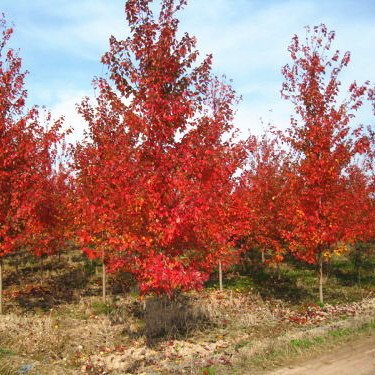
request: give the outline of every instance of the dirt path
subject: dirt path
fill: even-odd
[[[375,337],[371,337],[363,340],[346,346],[338,350],[301,364],[295,365],[280,369],[268,374],[271,375],[298,375],[302,374],[317,375],[375,375]]]

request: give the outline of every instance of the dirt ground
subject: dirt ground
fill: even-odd
[[[338,350],[331,352],[320,357],[301,364],[297,364],[269,373],[269,375],[298,375],[302,374],[317,375],[375,375],[375,337],[373,336],[359,342],[352,343]]]

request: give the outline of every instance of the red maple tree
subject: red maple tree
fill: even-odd
[[[283,260],[283,255],[285,251],[284,239],[282,235],[283,224],[282,215],[282,207],[284,202],[283,193],[285,182],[285,169],[287,165],[285,152],[278,145],[278,140],[268,131],[254,141],[249,143],[249,155],[246,167],[241,176],[240,183],[237,188],[233,198],[236,207],[237,214],[234,220],[237,224],[238,229],[237,233],[244,241],[245,246],[249,248],[255,247],[260,248],[262,255],[262,261],[265,262],[265,252],[269,253],[272,256],[267,261],[273,264]]]
[[[75,165],[80,192],[80,238],[86,252],[93,257],[101,257],[111,272],[120,270],[130,272],[139,280],[142,294],[153,291],[171,294],[176,290],[201,287],[218,260],[229,261],[234,258],[228,249],[228,236],[223,229],[228,221],[227,207],[235,180],[234,176],[243,159],[242,145],[231,138],[233,114],[232,106],[238,100],[231,86],[211,75],[211,56],[207,56],[201,64],[197,65],[196,39],[185,33],[179,41],[176,36],[179,22],[174,13],[186,5],[186,1],[163,0],[157,21],[149,6],[150,0],[127,0],[125,7],[131,34],[124,42],[110,38],[110,51],[104,55],[102,61],[108,69],[108,77],[95,80],[98,92],[96,105],[91,104],[88,98],[78,107],[89,127],[86,141],[77,146],[75,157]]]
[[[360,196],[364,201],[361,206],[364,216],[369,220],[367,232],[371,240],[373,240],[375,235],[375,130],[373,126],[368,126],[366,133],[362,135],[359,145],[359,149],[361,152],[361,159],[360,170],[354,170],[357,184],[361,185],[362,187],[367,186],[368,194]],[[368,92],[368,98],[373,106],[373,112],[375,115],[375,89],[370,89]]]
[[[33,207],[32,214],[29,220],[29,244],[31,252],[37,256],[42,257],[46,255],[54,255],[58,253],[66,243],[73,235],[74,212],[73,199],[71,184],[71,177],[68,170],[61,165],[58,170],[51,170],[39,181],[41,185],[39,190],[40,194],[37,201]]]
[[[30,243],[30,238],[34,236],[35,208],[39,203],[43,193],[45,178],[51,173],[55,156],[56,144],[64,136],[59,132],[60,126],[60,121],[51,124],[47,130],[40,123],[37,107],[28,110],[24,107],[27,93],[23,86],[26,73],[21,71],[21,59],[13,49],[6,47],[13,32],[12,28],[8,27],[4,15],[0,20],[2,36],[0,43],[0,187],[1,191],[0,198],[0,289],[2,288],[1,275],[3,258],[6,254]],[[0,312],[2,307],[0,302]]]
[[[285,232],[285,238],[290,242],[293,253],[300,258],[310,262],[320,262],[320,300],[323,301],[323,258],[331,254],[338,247],[353,241],[362,236],[366,228],[366,221],[359,215],[350,215],[353,204],[357,207],[360,197],[366,193],[356,179],[353,167],[356,157],[362,150],[362,132],[360,127],[353,130],[350,121],[354,116],[355,111],[361,106],[368,87],[368,82],[360,86],[355,82],[350,86],[348,98],[341,103],[337,104],[340,83],[338,77],[342,69],[348,65],[351,55],[347,52],[341,58],[338,50],[330,54],[331,44],[335,35],[333,31],[329,32],[323,24],[313,28],[307,27],[306,43],[301,44],[298,35],[294,37],[289,49],[293,61],[292,65],[286,65],[282,70],[285,80],[282,90],[282,96],[294,104],[297,117],[292,117],[290,127],[283,138],[293,154],[294,168],[288,179],[288,194],[286,200],[285,218],[289,221],[291,230]]]

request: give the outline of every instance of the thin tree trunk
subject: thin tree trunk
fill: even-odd
[[[263,265],[265,262],[265,251],[263,248],[261,251],[261,259]]]
[[[4,314],[3,313],[3,262],[1,258],[0,260],[0,315]]]
[[[363,300],[363,291],[361,285],[361,276],[360,269],[358,269],[357,277],[358,279],[358,285],[361,293],[361,297]]]
[[[17,276],[19,273],[18,264],[20,260],[21,262],[21,257],[17,256],[19,255],[17,254],[15,263],[16,271]]]
[[[320,303],[322,303],[322,305],[324,301],[323,296],[323,251],[324,249],[320,247],[316,250],[319,250],[319,255],[320,253],[319,260],[319,295]],[[321,223],[322,213],[321,215],[322,209],[322,199],[320,195],[319,200],[319,207],[318,214],[319,220],[320,220],[318,225],[319,231],[320,234],[321,232]],[[320,152],[319,154],[319,161],[320,159]]]
[[[41,255],[40,262],[40,278],[41,286],[43,286],[43,255]]]
[[[220,259],[218,263],[219,279],[219,287],[221,293],[223,291],[223,287],[222,270],[222,264]]]
[[[322,303],[324,302],[323,297],[323,257],[321,256],[319,260],[319,294],[320,302]]]
[[[102,295],[103,301],[105,304],[106,300],[106,266],[103,258],[102,273]]]
[[[332,258],[328,258],[327,262],[326,263],[326,273],[327,281],[330,277],[332,266]]]
[[[102,260],[102,297],[104,304],[106,301],[106,266],[105,261],[106,257],[105,256],[106,254],[105,247],[103,247]],[[102,232],[102,246],[104,242],[104,240],[105,232]]]
[[[281,273],[280,264],[278,261],[276,265],[277,271],[277,276],[278,280],[281,280]]]

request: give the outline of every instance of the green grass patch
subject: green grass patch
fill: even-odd
[[[242,292],[247,292],[251,290],[256,286],[253,279],[246,276],[240,276],[242,277],[227,279],[223,278],[223,286],[225,289],[234,290],[238,290]],[[215,279],[210,279],[205,285],[206,288],[211,288],[218,289],[219,287],[219,281]]]
[[[236,344],[235,346],[235,350],[237,350],[246,346],[251,342],[248,341],[244,341],[244,342]]]
[[[216,372],[212,367],[208,367],[206,368],[202,368],[202,374],[207,375],[215,375],[216,373]]]
[[[331,331],[330,330],[328,334],[332,336],[337,338],[350,335],[352,332],[353,334],[353,330],[346,328],[347,329],[342,329]]]
[[[364,332],[368,330],[372,330],[375,329],[375,321],[368,323],[366,323],[359,328],[358,331],[360,332]]]
[[[244,292],[256,292],[264,299],[279,299],[296,306],[303,304],[317,304],[323,308],[323,304],[317,303],[319,295],[318,266],[313,264],[307,264],[288,255],[284,262],[279,265],[278,269],[269,267],[254,256],[246,256],[245,262],[224,274],[223,284],[224,288]],[[357,302],[367,296],[375,293],[375,257],[371,255],[359,261],[350,255],[334,256],[323,264],[324,277],[324,284],[323,288],[325,303],[331,304]],[[219,288],[218,275],[214,275],[206,284],[206,287]]]
[[[307,339],[293,339],[295,340],[291,340],[291,345],[292,347],[303,348],[307,348],[313,345],[313,344],[314,343]]]
[[[11,350],[0,348],[0,359],[6,356],[13,356],[17,354],[11,351]]]
[[[103,314],[105,315],[109,315],[115,310],[115,306],[113,304],[101,302],[102,301],[96,301],[92,303],[91,306],[95,315],[99,315]]]

